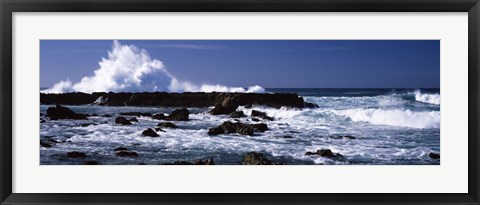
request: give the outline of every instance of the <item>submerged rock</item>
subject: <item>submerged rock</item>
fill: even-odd
[[[234,118],[238,118],[245,117],[245,115],[243,111],[237,111],[230,113],[230,117]]]
[[[42,120],[41,118],[40,123],[45,123],[47,121],[43,119]]]
[[[116,156],[123,157],[136,157],[138,156],[137,152],[129,151],[121,150],[123,151],[119,151],[115,153]]]
[[[53,145],[45,141],[40,140],[42,141],[40,141],[40,146],[45,148],[49,148],[53,146]]]
[[[174,123],[168,122],[160,122],[162,123],[159,123],[158,122],[157,127],[164,128],[177,128],[177,127]]]
[[[157,114],[155,114],[151,117],[154,119],[160,120],[164,120],[166,118],[165,114],[161,113]]]
[[[338,153],[334,153],[329,149],[321,149],[314,152],[310,152],[310,151],[305,153],[305,156],[309,156],[316,155],[323,157],[334,159],[335,159],[339,160],[344,159],[343,155],[342,155]]]
[[[131,122],[139,122],[137,118],[135,117],[133,117],[128,120]]]
[[[144,136],[153,137],[157,137],[159,136],[155,131],[150,128],[147,128],[149,129],[143,131],[142,134]]]
[[[429,156],[430,158],[435,159],[440,159],[440,154],[431,152],[430,151]]]
[[[117,117],[115,120],[116,125],[117,124],[126,125],[131,125],[132,123],[124,117]]]
[[[101,116],[103,117],[113,117],[111,115],[107,114],[103,115]]]
[[[250,152],[244,156],[244,158],[242,162],[242,165],[285,165],[285,163],[282,163],[274,162],[266,158],[263,154],[255,152]]]
[[[152,115],[151,113],[145,112],[123,112],[121,113],[120,114],[120,115],[129,116],[134,116],[141,117],[139,116],[151,117]]]
[[[209,112],[213,115],[222,115],[229,114],[235,112],[238,107],[238,105],[230,105],[226,106],[222,105],[217,105]]]
[[[182,109],[177,109],[173,111],[170,115],[165,118],[165,120],[174,121],[188,121],[189,119],[189,113],[188,109],[184,108],[180,108]]]
[[[50,120],[66,119],[81,120],[85,120],[87,119],[87,115],[83,114],[79,114],[74,112],[70,109],[62,106],[58,104],[54,107],[50,107],[47,109],[47,113],[46,116],[50,118]]]
[[[68,152],[67,155],[68,158],[85,158],[86,156],[86,154],[81,152],[73,151],[72,152]]]

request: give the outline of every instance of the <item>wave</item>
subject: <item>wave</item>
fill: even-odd
[[[63,80],[57,83],[50,88],[40,91],[43,93],[55,93],[78,92],[90,93],[95,92],[153,92],[157,91],[178,92],[265,92],[265,89],[257,85],[246,89],[241,87],[230,87],[222,85],[212,85],[208,84],[198,85],[189,82],[177,80],[166,68],[162,62],[156,59],[152,59],[146,50],[140,49],[133,45],[123,45],[118,41],[114,41],[112,50],[108,52],[108,57],[102,59],[99,63],[99,67],[94,71],[93,75],[83,77],[80,81],[75,83],[69,80]]]
[[[366,122],[379,125],[385,125],[406,127],[417,128],[440,128],[440,111],[421,111],[415,112],[410,110],[396,109],[392,110],[376,109],[373,108],[369,109],[356,108],[354,109],[341,110],[339,111],[333,110],[334,113],[350,118],[353,122]]]
[[[421,90],[415,90],[414,95],[415,93],[415,100],[421,102],[433,104],[440,105],[440,94],[423,94],[419,91]]]

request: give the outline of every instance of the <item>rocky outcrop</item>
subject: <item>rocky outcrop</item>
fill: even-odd
[[[150,128],[147,128],[149,129],[143,131],[142,134],[143,136],[152,137],[157,137],[159,136],[155,131]]]
[[[273,121],[274,119],[272,117],[268,116],[267,115],[265,112],[258,111],[256,110],[252,110],[251,115],[253,117],[258,117],[262,118],[266,120]]]
[[[215,115],[224,115],[229,114],[233,112],[235,112],[238,107],[238,105],[229,105],[225,106],[221,105],[216,105],[210,112],[210,114]]]
[[[170,122],[160,122],[162,123],[158,123],[157,126],[157,127],[164,128],[176,128],[178,127],[174,124]]]
[[[189,119],[189,113],[188,109],[184,108],[180,108],[182,109],[177,109],[173,111],[170,115],[165,118],[165,120],[172,121],[188,121]]]
[[[341,154],[337,153],[333,153],[330,149],[321,149],[314,152],[307,152],[306,151],[305,156],[310,156],[315,155],[328,158],[340,160],[344,159],[344,158]]]
[[[131,122],[139,122],[137,118],[135,117],[133,117],[128,120]]]
[[[233,123],[229,121],[227,121],[223,123],[218,127],[209,129],[208,134],[211,135],[225,134],[232,133],[237,133],[243,135],[253,135],[255,131],[260,132],[264,132],[269,129],[267,125],[263,123],[257,124],[244,124],[239,122]]]
[[[117,117],[115,120],[116,125],[117,124],[126,125],[131,125],[132,123],[124,117]]]
[[[152,118],[155,119],[160,120],[164,120],[166,118],[165,114],[161,113],[157,114],[152,115]]]
[[[47,110],[46,116],[50,118],[50,120],[66,119],[81,120],[85,120],[87,119],[87,115],[83,114],[79,114],[74,112],[68,108],[62,106],[58,104],[54,107],[49,107]]]
[[[266,158],[263,154],[255,152],[250,152],[244,156],[244,158],[242,161],[242,165],[285,165],[285,163],[274,162]]]
[[[279,108],[283,106],[301,108],[305,107],[304,100],[296,94],[286,93],[221,93],[219,92],[205,93],[200,92],[196,93],[188,93],[190,92],[180,93],[152,92],[147,93],[104,93],[91,93],[93,94],[79,93],[49,94],[40,93],[40,104],[55,104],[74,105],[91,104],[101,97],[101,103],[98,105],[113,106],[134,106],[179,107],[208,107],[217,105],[230,106],[238,106],[259,105]]]
[[[230,113],[230,117],[233,118],[238,118],[245,117],[245,115],[243,111],[237,111]]]

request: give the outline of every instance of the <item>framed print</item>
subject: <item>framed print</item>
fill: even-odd
[[[243,204],[384,203],[426,203],[478,204],[478,38],[479,1],[336,1],[227,1],[89,1],[54,2],[40,1],[2,1],[1,70],[1,204],[74,204],[138,204],[147,203],[170,204],[225,203]]]

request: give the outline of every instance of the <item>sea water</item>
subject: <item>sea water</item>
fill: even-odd
[[[266,92],[279,93],[296,93],[303,97],[305,101],[317,104],[319,108],[275,108],[260,106],[248,108],[241,106],[237,109],[248,115],[254,110],[265,112],[276,120],[260,122],[268,124],[268,131],[250,136],[234,134],[226,134],[211,136],[207,134],[209,129],[218,126],[225,121],[235,121],[227,115],[211,115],[207,112],[213,108],[188,108],[190,112],[189,121],[174,121],[178,129],[164,128],[165,132],[156,132],[161,136],[155,138],[143,137],[141,133],[148,128],[154,128],[161,120],[156,120],[149,117],[136,117],[139,121],[127,126],[114,124],[114,119],[122,112],[132,112],[169,113],[177,108],[171,107],[118,107],[91,105],[75,106],[66,106],[78,113],[99,115],[83,120],[57,120],[40,123],[40,140],[53,139],[67,142],[54,144],[51,148],[40,147],[40,164],[82,164],[87,160],[94,160],[102,164],[120,165],[141,163],[155,165],[177,161],[186,161],[193,162],[198,159],[206,160],[211,157],[216,164],[231,165],[241,164],[243,157],[249,152],[259,152],[272,161],[281,162],[291,165],[299,164],[348,165],[397,165],[440,164],[439,160],[430,159],[429,152],[440,153],[440,89],[266,89]],[[344,156],[343,160],[314,156],[304,156],[307,151],[315,151],[320,149],[329,149]],[[118,157],[113,150],[118,147],[125,147],[138,153],[138,157]],[[66,158],[65,154],[72,151],[84,152],[88,157],[81,159]],[[244,123],[256,123],[248,116],[238,120]],[[45,114],[48,107],[53,105],[40,105],[41,115]],[[338,137],[346,135],[355,137],[355,139]],[[93,125],[80,126],[85,123],[93,123]],[[106,113],[113,117],[102,117]]]

